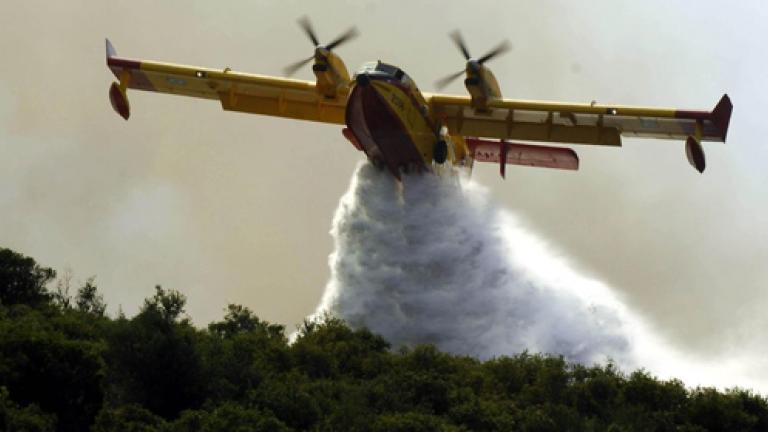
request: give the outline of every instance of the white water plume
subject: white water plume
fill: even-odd
[[[388,174],[366,163],[359,166],[335,214],[331,233],[335,241],[335,252],[330,256],[331,278],[314,317],[330,312],[356,327],[365,326],[397,346],[431,342],[445,351],[485,358],[528,351],[563,355],[567,360],[585,364],[602,363],[611,358],[624,370],[644,367],[663,377],[676,377],[691,385],[766,387],[766,379],[750,380],[748,371],[757,366],[754,358],[703,362],[678,354],[661,342],[643,322],[632,315],[604,284],[577,274],[543,242],[527,230],[513,215],[493,205],[482,187],[470,181],[459,182],[457,177],[429,175],[404,176],[402,187]]]

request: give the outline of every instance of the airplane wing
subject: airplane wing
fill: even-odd
[[[450,134],[463,136],[550,142],[620,146],[622,136],[686,140],[693,136],[697,141],[725,141],[732,109],[730,100],[726,94],[712,111],[694,111],[663,108],[638,107],[615,105],[566,103],[505,99],[487,102],[489,108],[485,113],[472,108],[471,97],[439,94],[424,94],[437,118],[444,121]]]
[[[226,69],[215,69],[140,60],[135,60],[118,57],[111,43],[107,39],[107,65],[120,82],[114,83],[110,90],[110,99],[115,110],[126,119],[130,116],[130,109],[125,89],[132,89],[165,93],[220,101],[224,110],[237,111],[329,123],[344,124],[346,98],[342,97],[328,99],[317,92],[315,82],[237,72]]]

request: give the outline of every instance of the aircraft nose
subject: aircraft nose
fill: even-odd
[[[357,84],[363,86],[367,86],[370,82],[370,77],[365,73],[360,73],[356,76],[356,80]]]

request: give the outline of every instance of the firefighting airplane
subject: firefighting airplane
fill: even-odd
[[[430,171],[446,164],[471,167],[474,161],[499,163],[502,178],[507,164],[577,170],[580,162],[575,152],[567,148],[516,143],[507,140],[621,146],[621,136],[686,140],[685,150],[689,163],[701,173],[706,167],[701,141],[725,142],[732,110],[730,99],[725,94],[712,111],[689,110],[613,105],[534,101],[503,98],[497,81],[485,63],[510,49],[506,41],[481,57],[472,57],[459,32],[450,35],[466,60],[465,68],[437,82],[439,89],[464,74],[468,96],[421,92],[409,76],[399,67],[379,61],[366,63],[351,78],[345,65],[334,49],[357,35],[354,27],[326,45],[321,44],[308,20],[298,21],[314,46],[313,55],[284,69],[288,77],[311,61],[316,81],[308,81],[235,72],[229,68],[215,69],[130,59],[118,57],[110,41],[106,41],[107,65],[119,81],[110,85],[109,96],[113,109],[127,121],[130,115],[127,88],[218,100],[226,110],[345,125],[342,134],[376,166],[385,167],[399,180],[402,172]]]

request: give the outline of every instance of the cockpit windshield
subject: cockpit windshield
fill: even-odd
[[[407,85],[411,85],[412,81],[408,75],[401,69],[393,65],[392,65],[379,61],[375,62],[367,62],[355,73],[355,77],[359,74],[364,73],[375,76],[377,75],[381,76],[382,75],[396,79]]]

